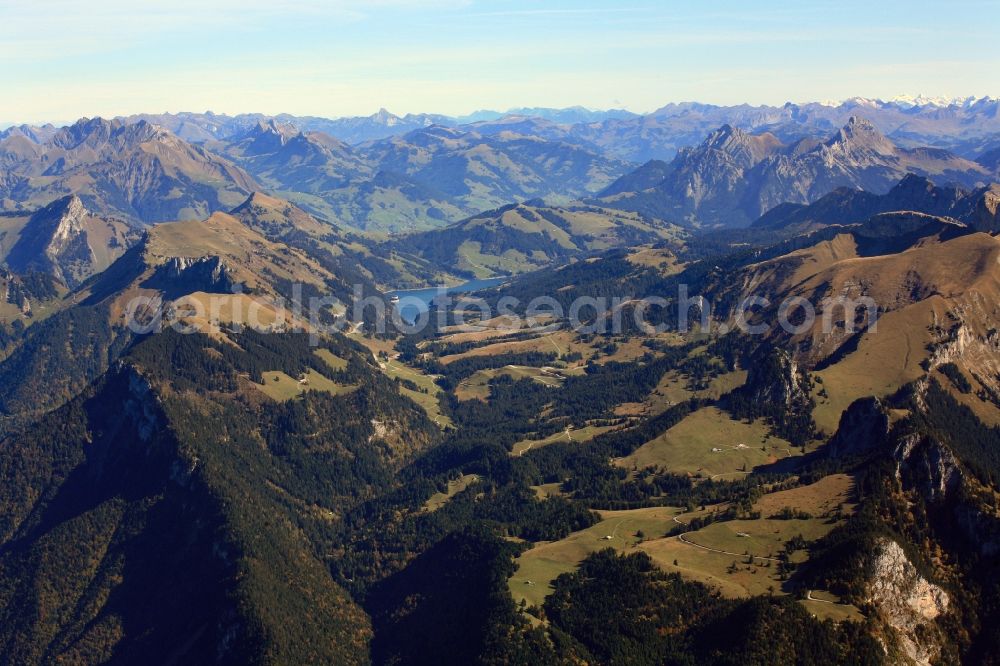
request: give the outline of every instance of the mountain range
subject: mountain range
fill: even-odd
[[[847,123],[851,116],[861,116],[870,120],[887,136],[902,147],[912,148],[927,146],[947,149],[971,160],[996,145],[1000,128],[1000,100],[985,97],[946,103],[923,101],[919,103],[852,98],[838,103],[787,103],[781,106],[721,106],[697,103],[672,103],[635,120],[609,120],[574,128],[574,134],[581,139],[597,145],[612,155],[635,162],[671,159],[681,148],[697,144],[707,133],[727,124],[749,133],[770,132],[786,143],[805,137],[828,136]]]
[[[382,110],[371,117],[334,119],[285,115],[149,114],[107,121],[84,119],[66,128],[18,126],[0,132],[0,206],[28,211],[73,191],[95,212],[143,223],[202,218],[215,211],[228,211],[253,191],[266,190],[336,224],[382,233],[439,227],[512,202],[541,197],[558,206],[604,193],[640,192],[659,184],[653,176],[672,164],[681,175],[667,201],[691,190],[693,203],[649,202],[633,196],[628,208],[681,223],[745,225],[779,202],[807,203],[840,184],[882,191],[909,171],[970,186],[995,178],[1000,138],[997,101],[990,98],[959,100],[898,99],[887,102],[857,98],[836,104],[809,104],[768,107],[671,104],[646,115],[578,109],[512,109],[510,113],[479,112],[462,118],[423,114],[399,117]],[[726,183],[708,183],[697,173],[716,159],[730,162],[709,178],[737,181],[749,169],[750,192],[712,192]],[[747,136],[762,137],[772,145],[746,151]],[[864,131],[852,129],[852,118],[866,118]],[[624,180],[615,181],[644,160],[647,164]],[[705,155],[708,150],[722,151],[726,157]]]
[[[881,194],[887,191],[909,172],[973,187],[988,182],[993,176],[987,167],[940,149],[924,148],[900,148],[878,131],[872,123],[860,117],[851,117],[843,127],[825,141],[806,138],[787,144],[771,133],[749,134],[727,124],[712,133],[697,147],[682,150],[668,163],[651,161],[606,188],[597,200],[602,204],[682,223],[715,226],[745,226],[773,207],[783,203],[803,204],[810,203],[839,187],[854,187]]]
[[[978,230],[994,233],[1000,229],[1000,190],[996,184],[970,190],[957,186],[938,186],[926,178],[910,173],[884,195],[848,187],[838,188],[809,205],[788,203],[779,205],[768,211],[753,223],[754,228],[791,230],[800,233],[830,225],[857,223],[877,214],[895,211],[911,211],[956,219]]]
[[[229,140],[194,144],[142,119],[134,123],[86,119],[50,134],[17,128],[0,141],[0,201],[6,209],[30,209],[73,190],[94,211],[144,223],[205,217],[213,211],[229,210],[262,184],[314,213],[345,226],[380,231],[392,231],[439,226],[516,199],[548,197],[566,201],[597,192],[627,170],[628,165],[573,145],[505,132],[488,135],[436,125],[354,147],[319,131],[303,132],[275,120],[259,121]]]
[[[488,135],[435,125],[392,138],[351,147],[322,133],[298,134],[290,125],[258,124],[235,142],[217,146],[218,151],[243,165],[261,181],[289,199],[323,217],[365,229],[395,231],[440,225],[514,200],[541,197],[568,200],[596,192],[625,170],[628,166],[572,145],[511,133]]]
[[[612,179],[622,164],[574,144],[497,128],[523,121],[480,120],[475,130],[437,125],[356,145],[269,118],[197,147],[149,124],[96,123],[89,163],[74,149],[82,192],[0,215],[0,654],[11,663],[342,663],[346,664],[505,663],[987,663],[1000,644],[999,491],[1000,387],[998,195],[986,167],[939,149],[901,148],[858,118],[822,142],[721,127],[699,146]],[[595,318],[624,321],[619,331],[574,331],[566,317],[550,316],[541,329],[508,328],[484,316],[473,330],[453,326],[457,312],[414,335],[352,319],[352,298],[370,297],[392,307],[385,290],[494,276],[506,279],[480,294],[490,305],[512,296],[519,316],[536,295],[565,306],[587,296]],[[191,158],[184,174],[224,164],[245,176],[234,204],[203,198],[198,217],[140,226],[109,184],[82,177],[170,147]],[[431,183],[461,218],[393,237],[358,232],[345,225],[343,196],[369,182],[383,183],[411,228],[428,214],[402,209],[431,202],[415,189]],[[711,302],[706,329],[689,336],[674,313],[682,285]],[[286,306],[321,294],[340,299],[317,316],[344,331],[322,333]],[[125,317],[163,313],[196,332],[130,330]],[[60,131],[4,138],[48,155],[64,142]],[[747,317],[763,334],[740,335],[737,305],[753,294],[770,300]],[[826,296],[876,299],[880,316],[823,305]],[[822,303],[812,323],[780,309],[792,298]],[[660,329],[628,323],[643,297],[662,299],[647,312]],[[172,198],[194,201],[203,191],[174,172]],[[311,193],[297,202],[278,197],[288,185]],[[711,221],[755,226],[704,233]],[[571,200],[597,186],[600,205]],[[657,215],[612,207],[642,204]],[[507,196],[506,205],[464,213]],[[565,203],[528,198],[536,190]],[[796,331],[775,324],[787,314]]]
[[[598,122],[613,118],[629,118],[638,115],[623,110],[593,111],[579,106],[560,109],[528,107],[511,109],[506,112],[482,110],[463,116],[451,116],[425,113],[396,115],[383,108],[369,116],[330,118],[284,114],[269,116],[262,114],[243,114],[232,116],[208,112],[202,113],[183,112],[175,114],[139,114],[121,118],[127,122],[144,120],[166,127],[183,139],[198,143],[214,139],[227,139],[244,132],[257,123],[271,120],[290,125],[303,132],[317,131],[328,134],[352,145],[396,136],[433,125],[456,126],[495,120],[510,116],[524,116],[545,119],[556,123],[571,124],[586,122]],[[24,131],[37,131],[27,127]]]
[[[257,122],[271,120],[295,126],[300,131],[321,131],[352,145],[402,134],[435,124],[449,126],[507,124],[530,121],[544,127],[549,137],[596,147],[616,158],[636,162],[672,158],[680,148],[697,144],[704,136],[725,123],[751,133],[769,131],[786,142],[806,136],[826,136],[845,124],[852,115],[862,115],[876,124],[882,132],[904,147],[930,146],[944,148],[970,159],[997,147],[1000,137],[997,100],[989,97],[956,99],[901,96],[888,100],[855,97],[839,102],[786,103],[780,106],[723,106],[693,102],[671,103],[644,115],[621,111],[591,111],[577,107],[565,109],[519,108],[505,112],[479,111],[462,117],[437,114],[408,114],[400,117],[383,109],[370,116],[332,119],[310,116],[247,114],[233,116],[212,113],[142,114],[120,118],[128,123],[144,120],[165,127],[182,138],[195,143],[228,139],[245,132]],[[10,133],[44,134],[54,132],[56,128],[23,125],[0,131],[0,138]]]
[[[183,141],[168,131],[144,121],[130,124],[96,118],[83,120],[49,134],[13,132],[0,141],[0,200],[4,208],[32,208],[68,194],[78,195],[89,208],[100,214],[147,222],[197,218],[219,209],[236,205],[256,187],[253,179],[240,168],[200,147]]]
[[[644,115],[621,111],[590,111],[576,107],[566,109],[516,108],[506,112],[482,111],[458,117],[435,114],[394,115],[383,109],[370,116],[334,119],[280,115],[273,118],[303,131],[321,131],[351,144],[394,136],[434,124],[450,126],[500,123],[509,124],[512,117],[545,124],[548,137],[597,147],[613,158],[643,163],[651,159],[671,159],[680,148],[697,144],[706,134],[727,123],[749,133],[770,132],[787,142],[806,136],[826,136],[845,124],[853,114],[869,118],[888,136],[904,147],[930,146],[943,148],[972,159],[1000,143],[1000,102],[992,97],[953,99],[904,96],[886,100],[857,97],[838,102],[787,103],[779,106],[747,105],[724,106],[693,102],[671,103]],[[128,121],[143,119],[168,128],[186,140],[200,142],[212,139],[226,139],[243,132],[258,121],[271,119],[263,114],[244,114],[237,116],[208,113],[181,113],[177,114],[148,114],[128,117]]]

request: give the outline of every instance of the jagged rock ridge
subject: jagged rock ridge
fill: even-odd
[[[752,135],[727,125],[714,132],[696,148],[684,149],[665,167],[649,163],[642,171],[664,173],[662,181],[640,191],[624,191],[622,183],[612,184],[600,199],[605,205],[641,212],[677,222],[706,225],[745,226],[773,207],[786,202],[808,204],[840,187],[858,188],[877,194],[885,193],[909,173],[956,181],[971,186],[989,181],[991,175],[985,167],[942,150],[929,148],[907,149],[898,147],[863,118],[854,117],[825,143],[803,140],[786,145],[770,134]],[[629,180],[641,186],[650,185],[646,176],[627,176]]]

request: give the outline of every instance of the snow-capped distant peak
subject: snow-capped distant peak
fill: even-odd
[[[864,106],[876,108],[893,105],[907,109],[926,107],[946,108],[950,106],[958,106],[967,108],[977,102],[986,101],[994,101],[989,97],[977,97],[973,95],[966,97],[949,97],[945,95],[898,95],[887,99],[864,97],[851,97],[840,102],[829,101],[819,102],[825,106]]]
[[[868,98],[858,96],[850,98],[839,103],[839,105],[849,105],[870,107],[874,108],[882,104],[881,100]]]
[[[915,96],[907,95],[898,95],[887,101],[908,107],[918,107],[927,106],[946,107],[954,105],[965,106],[977,99],[973,96],[965,97],[927,96],[919,94]]]
[[[909,109],[927,107],[946,108],[950,106],[958,106],[966,108],[980,101],[992,101],[989,97],[978,98],[974,96],[960,97],[938,96],[929,96],[921,94],[915,95],[898,95],[884,100],[880,98],[853,97],[840,101],[827,100],[819,103],[825,106],[835,107],[842,106],[857,106],[873,108],[878,108],[890,105]]]

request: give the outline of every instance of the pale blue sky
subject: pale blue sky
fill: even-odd
[[[420,111],[459,114],[483,108],[584,105],[593,108],[623,107],[641,113],[674,101],[773,103],[841,99],[855,95],[885,98],[900,94],[1000,96],[1000,3],[993,1],[922,2],[916,1],[653,2],[649,0],[538,2],[515,0],[293,0],[288,2],[251,0],[0,0],[0,122],[63,121],[85,116],[185,110],[311,114],[324,116],[367,115],[384,106],[397,113]]]

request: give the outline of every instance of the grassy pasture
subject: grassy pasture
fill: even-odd
[[[841,415],[854,400],[867,396],[883,396],[893,393],[905,384],[920,377],[924,371],[919,365],[927,356],[927,345],[932,341],[928,328],[934,320],[936,311],[940,321],[945,319],[945,309],[939,298],[932,299],[883,315],[878,322],[876,330],[863,335],[857,349],[835,364],[814,374],[821,381],[815,388],[816,407],[813,414],[819,428],[831,435],[836,431]],[[826,398],[819,396],[820,391],[825,391]]]
[[[687,513],[676,507],[656,507],[632,510],[598,512],[602,519],[598,524],[555,542],[542,542],[521,554],[517,560],[518,569],[507,584],[516,603],[524,599],[528,605],[540,605],[552,590],[551,584],[559,574],[573,571],[588,554],[610,547],[620,552],[643,550],[662,568],[718,589],[725,597],[738,598],[766,594],[784,594],[775,561],[766,559],[776,557],[787,541],[799,534],[809,542],[826,534],[836,525],[818,517],[794,520],[760,519],[717,522],[679,537],[666,537],[667,533],[694,517],[705,515],[710,509]],[[792,500],[804,500],[803,510],[834,506],[848,491],[852,480],[844,475],[834,475],[809,486],[767,495],[760,502],[761,507],[786,506]],[[803,604],[816,617],[838,620],[861,618],[856,607],[840,604],[837,598],[825,592],[813,590]],[[557,483],[535,489],[543,497],[558,493]],[[805,551],[797,551],[792,560],[802,562],[805,558]],[[747,563],[747,552],[754,562]]]
[[[347,333],[347,337],[365,346],[374,355],[381,353],[391,355],[395,353],[395,341],[387,339],[371,337],[366,336],[359,330],[352,330]]]
[[[275,401],[284,402],[295,398],[308,391],[318,391],[341,395],[355,390],[355,386],[337,384],[315,371],[309,370],[306,374],[306,383],[302,383],[283,372],[277,371],[262,372],[263,384],[255,384],[255,386]]]
[[[463,330],[445,334],[437,338],[437,341],[456,344],[467,343],[484,343],[489,340],[496,341],[501,340],[506,337],[520,333],[523,329],[511,327],[506,329],[487,326],[480,324],[476,324],[472,330]]]
[[[836,525],[813,517],[808,520],[739,520],[714,523],[700,530],[675,537],[647,541],[638,546],[665,570],[678,572],[684,577],[716,588],[725,596],[733,598],[784,593],[777,569],[777,562],[764,558],[775,557],[789,539],[800,534],[808,541],[821,538]],[[856,607],[842,604],[828,593],[811,590],[810,594],[815,600],[802,600],[803,605],[815,616],[836,621],[861,618],[860,612]],[[805,553],[798,550],[792,560],[799,562],[805,560]]]
[[[563,380],[558,374],[546,369],[527,366],[516,366],[512,365],[501,368],[480,370],[461,382],[455,391],[456,397],[460,400],[480,399],[485,401],[489,395],[489,382],[496,377],[503,375],[509,376],[516,380],[528,378],[553,388],[561,386]]]
[[[400,378],[415,383],[421,390],[414,390],[404,386],[400,386],[401,393],[415,402],[424,409],[430,419],[443,428],[452,426],[451,420],[441,412],[439,398],[440,388],[435,382],[433,377],[408,366],[394,359],[380,363],[381,370],[391,378]]]
[[[185,326],[190,326],[217,339],[225,338],[219,327],[230,324],[249,325],[255,328],[288,325],[292,320],[290,314],[282,312],[276,305],[261,297],[254,297],[244,294],[211,294],[204,292],[193,292],[174,301],[179,317]]]
[[[479,480],[479,476],[475,474],[466,474],[457,479],[450,480],[446,491],[436,493],[429,498],[423,506],[423,510],[427,512],[432,512],[437,510],[444,506],[449,500]]]
[[[720,375],[712,379],[707,389],[696,391],[689,390],[687,379],[674,371],[666,373],[657,386],[642,402],[621,403],[615,410],[615,414],[621,416],[656,416],[670,407],[696,396],[716,399],[742,385],[746,381],[747,373],[744,369]]]
[[[798,601],[814,616],[820,620],[824,620],[829,619],[834,622],[840,622],[845,620],[856,621],[861,621],[864,617],[858,608],[852,605],[835,602],[819,601],[807,599],[802,599]],[[809,592],[815,597],[818,591]]]
[[[562,496],[561,483],[557,482],[545,484],[530,487],[535,491],[536,496],[540,499],[546,499],[549,497],[558,496]]]
[[[736,520],[715,522],[699,530],[684,535],[686,540],[708,549],[727,552],[737,556],[748,554],[756,558],[775,558],[788,540],[797,535],[801,535],[809,542],[820,538],[829,532],[833,525],[825,520],[817,518],[785,520],[762,518],[755,520]]]
[[[559,574],[573,571],[583,559],[590,554],[610,547],[622,552],[632,549],[641,540],[634,535],[640,530],[648,538],[661,537],[674,527],[672,518],[681,513],[682,509],[667,507],[657,507],[622,511],[601,511],[602,520],[594,526],[574,533],[562,540],[554,542],[544,542],[521,554],[517,560],[518,569],[509,580],[509,586],[515,602],[525,599],[529,605],[540,605],[546,596],[552,592],[551,583]]]
[[[522,273],[539,267],[547,262],[547,257],[536,259],[515,250],[508,250],[500,255],[482,254],[481,249],[481,243],[474,241],[465,241],[457,248],[457,267],[466,271],[473,273],[476,278],[490,278],[498,275]]]
[[[652,351],[642,344],[644,339],[639,337],[634,337],[624,342],[615,342],[616,348],[614,352],[610,354],[598,353],[598,348],[608,343],[599,338],[595,340],[595,344],[591,347],[595,356],[595,362],[602,365],[611,362],[618,362],[622,363],[629,362],[642,357],[646,354]]]
[[[762,517],[771,517],[786,507],[806,512],[816,517],[824,516],[843,506],[847,514],[853,509],[852,499],[854,487],[854,478],[846,474],[834,474],[825,477],[815,483],[790,489],[767,494],[760,498],[754,505],[754,509],[761,512]]]
[[[338,371],[346,369],[348,365],[348,361],[334,354],[327,349],[317,349],[314,353],[332,369]]]
[[[706,407],[691,414],[660,436],[644,444],[628,456],[615,460],[616,465],[632,469],[657,466],[676,473],[685,473],[711,477],[737,478],[758,465],[766,464],[787,456],[801,454],[789,442],[769,434],[768,426],[761,420],[749,424],[732,418],[715,407]]]
[[[479,347],[460,353],[441,357],[440,361],[445,364],[464,358],[479,356],[489,356],[510,353],[520,353],[532,351],[547,353],[553,352],[559,355],[575,352],[581,353],[585,359],[593,354],[593,349],[588,345],[577,340],[576,334],[570,331],[561,330],[524,340],[512,341],[501,341]]]
[[[511,455],[519,456],[530,450],[540,448],[557,442],[571,442],[584,443],[599,435],[614,429],[619,426],[588,426],[577,429],[568,429],[543,439],[535,440],[526,439],[516,443],[512,448]]]
[[[667,249],[641,248],[634,251],[626,257],[629,262],[637,266],[657,269],[661,275],[665,276],[674,274],[680,271],[684,266],[677,261],[676,256]]]

